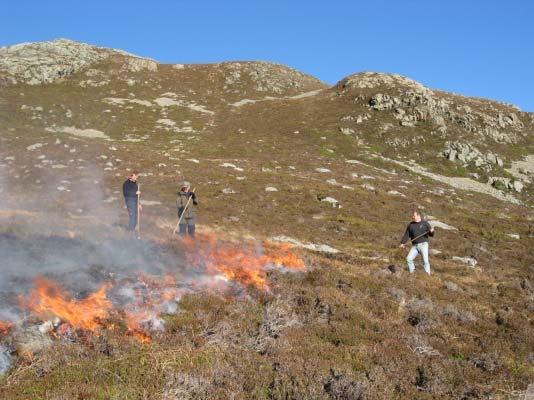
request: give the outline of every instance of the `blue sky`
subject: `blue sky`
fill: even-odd
[[[331,1],[272,0],[140,1],[132,0],[54,1],[40,0],[8,1],[0,8],[0,46],[29,41],[40,41],[63,37],[99,45],[122,49],[163,62],[211,62],[235,60],[264,60],[282,63],[311,74],[331,84],[350,74],[365,70],[398,73],[411,77],[431,87],[473,96],[486,97],[516,104],[526,111],[534,111],[534,1],[528,0],[417,0]]]

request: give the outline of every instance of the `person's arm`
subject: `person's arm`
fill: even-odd
[[[427,228],[429,229],[427,229],[429,233],[427,234],[431,237],[433,237],[435,232],[434,233],[434,228],[431,226],[429,222],[426,222]]]
[[[191,195],[192,199],[194,205],[198,205],[197,198],[196,199],[196,194],[194,192],[190,192],[190,197]]]
[[[127,196],[126,191],[127,184],[127,182],[126,180],[123,184],[123,195],[126,199]]]

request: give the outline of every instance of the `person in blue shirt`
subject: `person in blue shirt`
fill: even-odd
[[[134,231],[137,225],[138,219],[138,202],[140,193],[139,186],[137,182],[139,175],[138,171],[133,171],[128,179],[124,182],[123,187],[123,193],[129,217],[129,223],[127,229],[129,231]],[[142,206],[139,204],[139,211],[142,210]]]

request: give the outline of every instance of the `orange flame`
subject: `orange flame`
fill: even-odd
[[[106,297],[107,290],[110,288],[110,284],[104,284],[97,292],[93,293],[84,299],[78,300],[74,299],[57,284],[44,278],[37,278],[35,282],[35,287],[33,291],[27,299],[22,299],[22,305],[29,309],[41,317],[48,318],[55,316],[69,323],[72,327],[91,331],[95,332],[99,329],[103,320],[108,317],[112,304]]]
[[[202,289],[223,285],[229,281],[263,290],[268,290],[267,274],[270,269],[287,269],[301,271],[306,269],[304,262],[293,250],[291,245],[262,243],[252,241],[236,243],[221,240],[213,235],[198,235],[195,240],[183,239],[186,258],[192,266],[200,268],[208,274],[209,278],[189,283],[193,288]],[[72,328],[95,332],[104,327],[113,331],[115,326],[107,320],[114,306],[106,295],[112,284],[104,284],[101,288],[84,299],[75,299],[58,284],[42,277],[35,280],[35,288],[29,296],[21,299],[21,304],[42,318],[59,317],[64,323],[55,330],[58,335],[68,334]],[[164,329],[164,321],[160,317],[163,313],[176,312],[177,302],[183,294],[191,289],[177,283],[174,275],[156,276],[138,274],[136,281],[126,280],[115,284],[120,285],[131,285],[126,306],[120,308],[119,315],[123,315],[128,329],[128,333],[142,343],[148,343],[152,341],[151,332]],[[0,334],[7,334],[10,328],[10,324],[0,321]]]
[[[127,324],[128,328],[128,332],[141,343],[149,343],[153,340],[150,335],[146,333],[141,321],[148,317],[149,312],[143,311],[138,312],[126,312]]]
[[[11,329],[13,324],[9,322],[3,321],[0,320],[0,335],[3,336],[7,336],[9,333]]]
[[[267,269],[272,268],[285,268],[300,271],[305,270],[305,263],[292,250],[292,246],[287,244],[280,245],[266,244],[259,246],[253,243],[241,243],[237,244],[221,241],[212,235],[203,235],[194,240],[184,238],[184,243],[189,250],[187,254],[189,261],[195,265],[205,265],[207,271],[213,275],[221,275],[226,279],[238,282],[246,286],[251,285],[260,289],[268,289],[267,278]]]

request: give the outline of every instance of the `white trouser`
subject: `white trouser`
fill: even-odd
[[[420,253],[423,259],[424,270],[430,275],[431,271],[430,272],[430,267],[428,251],[428,242],[424,242],[413,245],[412,246],[408,254],[406,259],[410,273],[413,273],[415,270],[414,260]]]

